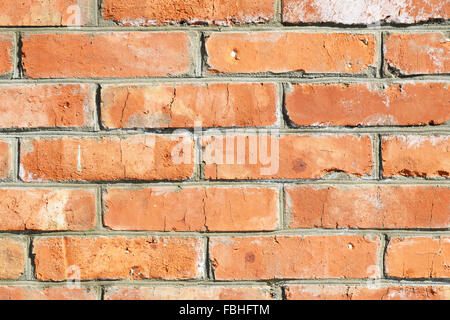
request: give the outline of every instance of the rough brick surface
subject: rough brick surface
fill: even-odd
[[[45,230],[49,231],[64,230],[88,230],[94,227],[96,219],[96,201],[95,190],[58,189],[54,190],[44,189],[0,189],[0,230],[12,231],[15,230]]]
[[[25,245],[23,241],[8,238],[0,237],[0,280],[9,279],[16,279],[20,277],[24,272],[25,264]]]
[[[82,288],[53,287],[44,288],[25,286],[0,286],[0,300],[96,300],[96,295],[94,290]]]
[[[187,287],[141,287],[137,288],[129,287],[114,287],[108,288],[105,294],[105,300],[267,300],[272,298],[269,287],[210,287],[204,286],[194,287],[191,286]]]
[[[0,118],[0,128],[47,128],[66,127],[93,127],[95,122],[94,114],[95,108],[95,87],[90,85],[45,85],[17,86],[5,85],[0,87],[0,112],[2,115]]]
[[[287,23],[331,23],[352,25],[382,23],[409,24],[450,18],[450,5],[448,1],[436,0],[413,0],[409,1],[385,0],[364,0],[344,1],[322,0],[282,0],[282,7],[283,21]]]
[[[394,73],[398,72],[405,75],[424,74],[444,74],[450,72],[450,58],[448,53],[450,44],[448,37],[442,33],[425,33],[421,34],[415,33],[402,34],[398,33],[387,35],[384,42],[384,54],[386,62],[386,66],[390,67]]]
[[[370,287],[335,285],[291,285],[286,288],[286,297],[290,300],[450,300],[450,286],[390,286],[374,284]]]
[[[89,13],[89,9],[94,0],[89,0],[23,0],[19,1],[3,1],[0,5],[0,26],[78,26],[84,25],[89,22],[90,17]]]
[[[450,92],[447,83],[437,82],[417,83],[400,83],[383,86],[375,84],[298,84],[287,90],[286,99],[286,106],[289,118],[296,126],[391,126],[398,125],[402,126],[415,125],[442,124],[450,120],[450,107],[448,103],[450,99]]]
[[[11,149],[12,145],[9,141],[0,139],[0,181],[7,179],[10,175],[12,168],[12,161],[13,153]]]
[[[186,33],[172,32],[151,33],[147,32],[112,32],[101,33],[29,34],[23,36],[22,57],[25,76],[29,78],[75,78],[134,77],[173,76],[187,74],[191,70],[190,43],[189,37]]]
[[[264,135],[260,136],[208,136],[203,137],[203,159],[205,163],[204,174],[207,179],[231,180],[236,179],[316,179],[323,178],[332,173],[343,173],[348,175],[361,176],[370,175],[373,167],[372,144],[369,136],[334,135],[285,135],[280,137]],[[230,165],[226,159],[234,160]],[[232,142],[227,144],[227,140]]]
[[[450,278],[450,237],[430,238],[432,237],[407,237],[405,238],[393,238],[389,241],[386,253],[386,271],[389,276],[399,278]]]
[[[399,229],[445,229],[450,227],[449,205],[450,201],[450,188],[446,187],[422,186],[344,186],[340,187],[322,186],[299,186],[297,187],[287,187],[286,192],[286,210],[290,228],[354,228]]]
[[[78,138],[70,137],[31,139],[23,140],[21,144],[20,175],[23,180],[28,182],[37,181],[82,181],[149,180],[181,180],[189,178],[193,175],[194,164],[192,160],[187,164],[182,163],[178,164],[174,163],[172,157],[173,150],[179,145],[183,147],[180,152],[186,151],[191,154],[188,159],[193,157],[193,142],[192,137],[188,136],[167,137],[154,135],[140,135],[122,139],[118,137],[95,139],[97,138]]]
[[[450,170],[450,139],[447,135],[439,136],[393,136],[383,137],[382,142],[383,175],[386,177],[400,176],[430,178],[436,178],[441,177],[448,178]]]
[[[6,76],[11,73],[12,73],[13,69],[13,57],[12,59],[13,51],[12,53],[13,47],[13,35],[9,34],[0,33],[0,77]]]
[[[114,230],[143,230],[166,231],[249,231],[274,230],[278,224],[278,190],[271,188],[242,188],[224,187],[190,188],[162,187],[149,189],[133,190],[118,188],[108,189],[104,199],[106,209],[104,221],[105,225]]]
[[[102,91],[102,123],[107,128],[168,128],[193,127],[197,121],[197,126],[208,127],[261,127],[273,125],[276,121],[277,92],[275,84],[221,83],[202,85],[174,85],[138,86],[105,86]]]
[[[211,24],[227,26],[236,24],[257,23],[261,23],[273,21],[275,13],[275,0],[261,0],[257,1],[249,0],[230,1],[204,0],[117,0],[104,0],[102,10],[104,19],[111,20],[121,25],[128,26],[146,26],[174,24],[180,23],[195,24]]]
[[[288,278],[292,279],[329,278],[367,278],[372,277],[377,278],[381,275],[377,267],[377,253],[379,249],[380,239],[375,236],[371,237],[353,236],[281,236],[269,237],[260,237],[232,238],[227,237],[219,238],[211,238],[210,243],[210,255],[215,276],[217,280],[260,279],[277,279]]]
[[[42,238],[34,241],[33,252],[35,256],[36,276],[39,280],[61,281],[68,278],[68,271],[70,266],[78,266],[81,280],[97,279],[193,279],[202,277],[204,260],[202,239],[192,238],[177,238],[173,237],[149,238],[100,237],[90,238],[66,237],[64,238]]]
[[[331,33],[327,34],[319,33],[275,32],[258,32],[247,33],[212,33],[206,41],[206,49],[208,56],[209,71],[221,73],[251,73],[266,72],[281,73],[297,71],[303,71],[307,73],[340,73],[357,74],[367,72],[369,68],[375,65],[375,40],[372,35]]]

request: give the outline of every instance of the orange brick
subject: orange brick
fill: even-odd
[[[172,153],[177,150],[177,146],[181,146],[179,150],[189,152],[188,160],[193,158],[193,140],[191,136],[178,136],[168,137],[156,135],[139,135],[125,138],[114,137],[92,138],[79,138],[73,137],[51,138],[23,139],[21,143],[21,150],[20,154],[21,162],[20,175],[23,180],[28,182],[37,181],[104,181],[131,180],[181,180],[189,178],[193,175],[194,166],[191,160],[190,164],[174,163],[172,159]]]
[[[116,230],[186,231],[251,231],[274,230],[278,224],[278,189],[268,188],[224,187],[209,187],[205,188],[191,187],[181,189],[176,187],[161,187],[157,188],[135,190],[119,188],[110,188],[104,196],[105,208],[104,224],[111,229]]]
[[[436,228],[441,229],[450,228],[449,206],[450,202],[450,188],[446,187],[424,186],[343,186],[339,187],[323,186],[299,186],[286,188],[286,208],[290,228],[362,228],[393,229],[431,229]]]
[[[447,37],[443,33],[403,34],[396,33],[386,36],[384,43],[384,54],[387,66],[405,75],[422,74],[444,74],[450,72],[450,59],[448,55],[450,44]]]
[[[261,23],[273,21],[275,13],[275,0],[261,0],[257,1],[249,0],[241,0],[237,2],[227,1],[218,3],[214,0],[105,0],[103,2],[102,11],[104,19],[111,20],[121,25],[130,26],[142,26],[169,25],[181,23],[194,24],[211,24],[224,26],[237,25],[249,23]]]
[[[341,73],[358,74],[366,72],[375,65],[375,40],[373,35],[332,33],[327,34],[319,33],[275,32],[252,32],[238,33],[212,33],[206,41],[206,47],[208,58],[209,71],[223,73],[254,73],[263,72],[282,73],[294,71],[303,71],[307,73]]]
[[[421,237],[410,237],[406,238],[391,238],[387,247],[385,259],[386,267],[386,271],[389,276],[399,278],[450,278],[450,237],[433,238]]]
[[[19,1],[5,1],[0,4],[0,13],[1,11],[0,22],[0,26],[71,26],[84,25],[88,23],[90,19],[89,10],[92,4],[91,0],[23,0]]]
[[[407,136],[393,136],[383,137],[382,142],[383,177],[403,176],[420,177],[427,178],[444,177],[448,178],[450,170],[450,140],[448,136],[416,136],[411,135]]]
[[[156,237],[148,238],[100,237],[88,238],[70,237],[63,238],[41,238],[34,241],[33,251],[35,255],[36,277],[40,280],[62,281],[68,278],[67,269],[71,266],[77,266],[80,271],[80,280],[101,279],[163,279],[167,280],[184,279],[195,279],[203,276],[203,268],[204,262],[202,240],[194,238]]]
[[[5,76],[7,76],[13,72],[13,39],[14,39],[13,35],[9,34],[0,33],[0,77]]]
[[[280,137],[263,135],[259,136],[249,136],[238,135],[229,137],[219,136],[204,136],[202,141],[203,147],[203,160],[205,164],[204,174],[207,179],[312,179],[324,178],[331,173],[339,172],[360,177],[366,175],[370,175],[373,167],[372,152],[372,143],[369,136],[334,135],[284,135]]]
[[[450,300],[450,287],[446,286],[390,286],[374,284],[372,287],[337,285],[289,285],[286,289],[286,298],[289,300]]]
[[[8,238],[0,238],[0,279],[16,279],[20,277],[24,272],[25,264],[25,247],[24,242]]]
[[[0,118],[0,128],[35,128],[78,127],[93,127],[95,122],[94,114],[95,110],[95,87],[90,85],[34,85],[18,86],[5,85],[0,87],[0,113],[3,115]]]
[[[0,300],[96,300],[96,295],[94,290],[83,288],[53,287],[43,288],[38,287],[20,286],[0,286]]]
[[[6,179],[10,176],[12,168],[12,161],[13,153],[11,149],[11,143],[5,140],[0,139],[0,181]]]
[[[163,287],[141,287],[137,288],[131,287],[121,287],[115,286],[107,289],[105,293],[105,300],[268,300],[272,298],[269,287],[264,286],[260,287],[233,287],[211,286]]]
[[[195,122],[200,122],[202,127],[260,127],[273,125],[277,119],[276,115],[277,97],[275,84],[226,83],[212,83],[214,84],[186,85],[173,85],[133,86],[104,86],[102,92],[102,123],[107,128],[168,128],[193,127]]]
[[[189,51],[190,41],[188,34],[177,32],[109,32],[105,33],[29,34],[23,35],[22,58],[26,78],[47,78],[132,77],[175,76],[190,73],[191,69],[191,59]]]
[[[284,279],[343,278],[345,279],[356,278],[380,277],[380,271],[377,265],[377,254],[381,240],[377,237],[366,237],[353,235],[343,236],[333,236],[268,236],[237,238],[223,237],[215,237],[210,240],[210,255],[216,280],[230,280],[247,279],[251,280],[272,279]]]
[[[413,0],[406,2],[402,1],[382,0],[357,0],[349,2],[345,1],[313,0],[283,0],[282,7],[283,21],[287,23],[332,23],[353,25],[356,24],[370,24],[382,22],[401,24],[410,24],[450,18],[450,6],[448,2],[440,0]]]
[[[96,216],[96,202],[95,190],[59,189],[50,190],[46,189],[0,189],[0,230],[44,230],[48,231],[65,230],[87,230],[91,229],[95,226]]]
[[[366,83],[350,84],[298,84],[286,93],[286,106],[290,120],[296,125],[301,126],[356,126],[415,125],[442,124],[450,120],[450,107],[448,103],[450,99],[450,93],[447,83],[434,82],[416,83],[402,83],[387,85],[386,86]]]

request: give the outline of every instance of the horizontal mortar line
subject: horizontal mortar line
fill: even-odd
[[[336,128],[328,127],[324,128],[316,127],[288,128],[269,127],[251,128],[205,128],[195,131],[195,136],[203,135],[207,137],[216,135],[219,136],[227,134],[234,135],[266,135],[271,134],[275,136],[280,135],[298,135],[321,134],[325,135],[338,134],[380,134],[384,135],[425,134],[450,134],[450,125],[441,125],[443,126],[387,127],[334,127]],[[0,131],[0,139],[40,137],[55,138],[67,136],[90,138],[111,137],[131,137],[137,135],[144,135],[166,137],[172,137],[187,134],[192,136],[195,129],[192,127],[190,128],[164,129],[143,129],[137,130],[133,129],[125,130],[121,129],[115,130],[87,131],[55,131],[51,130],[45,131],[39,129],[27,131]]]
[[[386,235],[390,237],[413,237],[417,236],[440,237],[450,236],[450,229],[446,230],[433,230],[381,229],[323,229],[316,228],[312,229],[291,229],[268,231],[241,231],[211,232],[179,231],[116,231],[104,229],[105,230],[79,231],[33,231],[29,230],[25,231],[21,230],[16,232],[10,231],[0,231],[0,236],[5,237],[11,235],[19,238],[26,237],[30,237],[33,239],[45,238],[68,237],[82,237],[86,238],[105,237],[135,237],[139,238],[154,237],[196,238],[200,240],[205,240],[209,237],[230,237],[241,238],[269,236],[364,236],[381,236]]]
[[[379,27],[343,25],[338,25],[334,26],[317,24],[313,25],[309,24],[299,24],[295,25],[276,23],[271,23],[256,25],[246,25],[225,27],[223,26],[203,26],[199,25],[195,26],[182,26],[178,25],[170,26],[138,26],[134,27],[122,26],[89,26],[75,27],[53,26],[44,26],[40,27],[34,26],[13,26],[9,27],[5,26],[0,27],[0,32],[13,32],[30,33],[43,32],[66,33],[89,32],[219,32],[223,33],[232,32],[246,32],[250,31],[254,32],[263,31],[299,31],[315,33],[322,33],[326,32],[335,33],[365,33],[388,32],[403,32],[407,33],[416,32],[447,32],[450,25],[447,21],[440,24],[402,25],[397,26],[389,25]]]
[[[370,285],[375,286],[378,284],[382,285],[413,286],[450,286],[450,282],[441,279],[421,281],[414,279],[404,279],[400,280],[386,279],[339,279],[315,279],[293,280],[283,279],[261,280],[232,280],[228,281],[222,280],[155,280],[148,279],[136,280],[84,280],[80,282],[80,287],[89,289],[98,286],[108,286],[154,287],[170,287],[174,286],[179,287],[202,286],[229,287],[250,287],[271,286],[275,282],[281,286],[294,285]],[[52,281],[27,280],[0,280],[0,286],[33,286],[38,288],[53,287],[67,287],[67,281],[54,282]],[[75,285],[72,281],[71,285]]]
[[[230,82],[237,83],[301,83],[325,83],[372,83],[387,84],[391,83],[442,82],[446,82],[450,81],[450,75],[422,75],[400,78],[375,78],[371,77],[349,76],[341,77],[337,76],[299,77],[286,77],[285,75],[261,77],[259,75],[253,76],[249,74],[246,76],[235,76],[231,75],[221,76],[191,77],[155,77],[133,78],[83,78],[31,79],[26,78],[10,79],[0,79],[0,85],[9,85],[60,84],[82,84],[86,83],[91,84],[105,85],[112,84],[122,85],[145,84],[168,84],[209,83],[226,83]]]

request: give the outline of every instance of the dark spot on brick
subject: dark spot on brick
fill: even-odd
[[[306,170],[307,165],[306,164],[303,160],[302,158],[297,158],[297,159],[293,161],[293,168],[295,171],[302,172],[302,171]]]
[[[245,257],[245,261],[249,263],[253,263],[255,260],[255,255],[253,253],[249,252],[250,253],[247,253]]]

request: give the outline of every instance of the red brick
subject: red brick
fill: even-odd
[[[105,33],[29,34],[23,35],[23,65],[26,78],[51,78],[128,77],[176,76],[190,73],[191,67],[191,60],[189,51],[190,41],[188,34],[177,32],[109,32]]]
[[[249,0],[239,0],[238,2],[228,1],[218,3],[214,0],[118,0],[104,0],[102,13],[105,20],[112,20],[120,25],[131,26],[140,26],[171,25],[180,23],[195,24],[211,24],[224,26],[237,25],[249,23],[261,23],[273,21],[275,13],[275,0],[261,0],[257,1]]]
[[[275,84],[225,83],[212,83],[214,84],[186,85],[172,85],[168,84],[148,86],[118,86],[114,85],[102,87],[102,123],[107,128],[168,128],[193,127],[195,121],[200,122],[202,127],[255,127],[272,126],[276,121],[277,93]]]
[[[403,278],[450,278],[450,237],[433,238],[425,237],[410,237],[406,238],[393,238],[389,241],[386,252],[385,261],[387,274],[392,277]]]
[[[298,126],[373,126],[398,125],[407,126],[415,125],[442,124],[450,120],[450,108],[448,102],[450,98],[450,93],[447,83],[434,82],[416,83],[402,83],[387,85],[386,86],[366,83],[344,84],[298,84],[286,93],[286,106],[290,120]]]
[[[283,135],[278,138],[274,135],[249,136],[237,135],[226,138],[222,136],[204,136],[202,141],[203,147],[203,159],[205,163],[204,174],[207,179],[312,179],[324,178],[331,173],[339,172],[359,177],[371,174],[373,165],[372,154],[372,143],[369,136],[334,135]],[[234,142],[234,149],[231,143],[227,147],[227,140]],[[233,161],[227,162],[227,157]]]
[[[289,300],[450,300],[450,287],[446,286],[391,286],[374,284],[373,287],[338,285],[289,285],[286,289],[286,298]]]
[[[394,33],[386,36],[384,43],[384,54],[387,66],[405,75],[424,74],[441,74],[450,73],[450,59],[448,54],[450,47],[450,42],[447,36],[441,33],[431,33],[415,34],[411,33],[405,34]]]
[[[0,17],[0,26],[71,26],[84,25],[88,23],[90,19],[89,10],[93,4],[92,0],[23,0],[19,1],[5,1],[0,4],[0,12],[2,13]]]
[[[282,5],[283,22],[290,23],[332,23],[353,25],[354,24],[371,24],[381,22],[403,24],[410,24],[435,20],[438,19],[450,19],[450,6],[448,2],[440,0],[413,0],[409,1],[375,0],[338,1],[320,0],[283,0]]]
[[[272,298],[269,287],[264,286],[260,287],[239,287],[205,286],[159,287],[141,287],[137,288],[133,287],[121,287],[115,286],[107,289],[105,293],[105,300],[268,300]]]
[[[14,39],[13,35],[9,34],[0,33],[0,77],[5,76],[9,75],[7,74],[12,74],[13,70],[13,39]]]
[[[209,71],[223,73],[254,73],[263,72],[282,73],[294,71],[303,71],[307,73],[341,73],[358,74],[367,72],[369,68],[375,66],[375,38],[370,34],[316,33],[278,32],[252,32],[238,33],[212,33],[206,41],[206,47],[208,58]]]
[[[9,238],[0,238],[0,279],[16,279],[20,277],[24,272],[25,264],[25,246],[23,241],[16,240]]]
[[[366,237],[353,235],[343,236],[333,236],[275,236],[247,237],[243,238],[217,237],[212,238],[210,242],[210,255],[216,280],[230,280],[247,279],[251,280],[272,279],[304,279],[327,278],[357,278],[380,277],[380,271],[377,265],[377,257],[380,241],[379,237]]]
[[[22,286],[0,286],[0,300],[96,300],[96,295],[94,290],[83,288],[53,287],[43,288],[38,287]]]
[[[365,228],[388,229],[444,229],[450,227],[449,205],[450,201],[450,188],[446,187],[424,186],[388,186],[342,186],[338,187],[324,186],[299,186],[286,188],[286,208],[290,228]]]
[[[12,146],[11,143],[5,140],[0,139],[0,181],[6,179],[10,176],[12,168],[13,157],[13,153],[11,149]]]
[[[118,188],[110,188],[104,196],[105,208],[104,224],[111,229],[116,230],[184,231],[251,231],[274,230],[278,224],[278,190],[273,188],[217,187],[200,188],[196,187],[179,188],[175,187],[161,187],[137,190]]]
[[[96,237],[92,238],[66,237],[64,238],[41,238],[34,241],[33,253],[35,254],[36,276],[40,280],[62,281],[68,279],[67,268],[74,265],[80,269],[80,280],[101,279],[163,279],[167,280],[184,279],[194,279],[202,277],[204,261],[203,254],[203,244],[200,239],[167,237],[155,238]]]
[[[2,116],[0,119],[0,128],[41,128],[46,127],[50,128],[61,127],[93,127],[95,122],[94,114],[95,110],[95,87],[90,85],[27,85],[23,86],[9,85],[0,86],[0,112]]]
[[[177,150],[177,146],[181,146],[183,150],[192,154],[187,159],[193,159],[193,139],[189,135],[168,137],[155,135],[138,135],[125,138],[114,137],[92,138],[81,138],[73,137],[22,139],[20,156],[21,160],[20,175],[23,180],[28,182],[37,181],[106,181],[129,180],[181,180],[189,178],[193,175],[194,166],[192,161],[188,164],[177,164],[172,161],[172,150]]]
[[[383,137],[382,142],[383,177],[404,176],[430,178],[443,177],[448,178],[450,170],[450,140],[448,136],[416,136],[411,135],[407,136],[393,136]]]
[[[49,189],[0,189],[0,230],[43,230],[47,231],[68,230],[87,230],[91,229],[95,226],[96,216],[96,201],[95,190],[59,189],[47,190]]]

